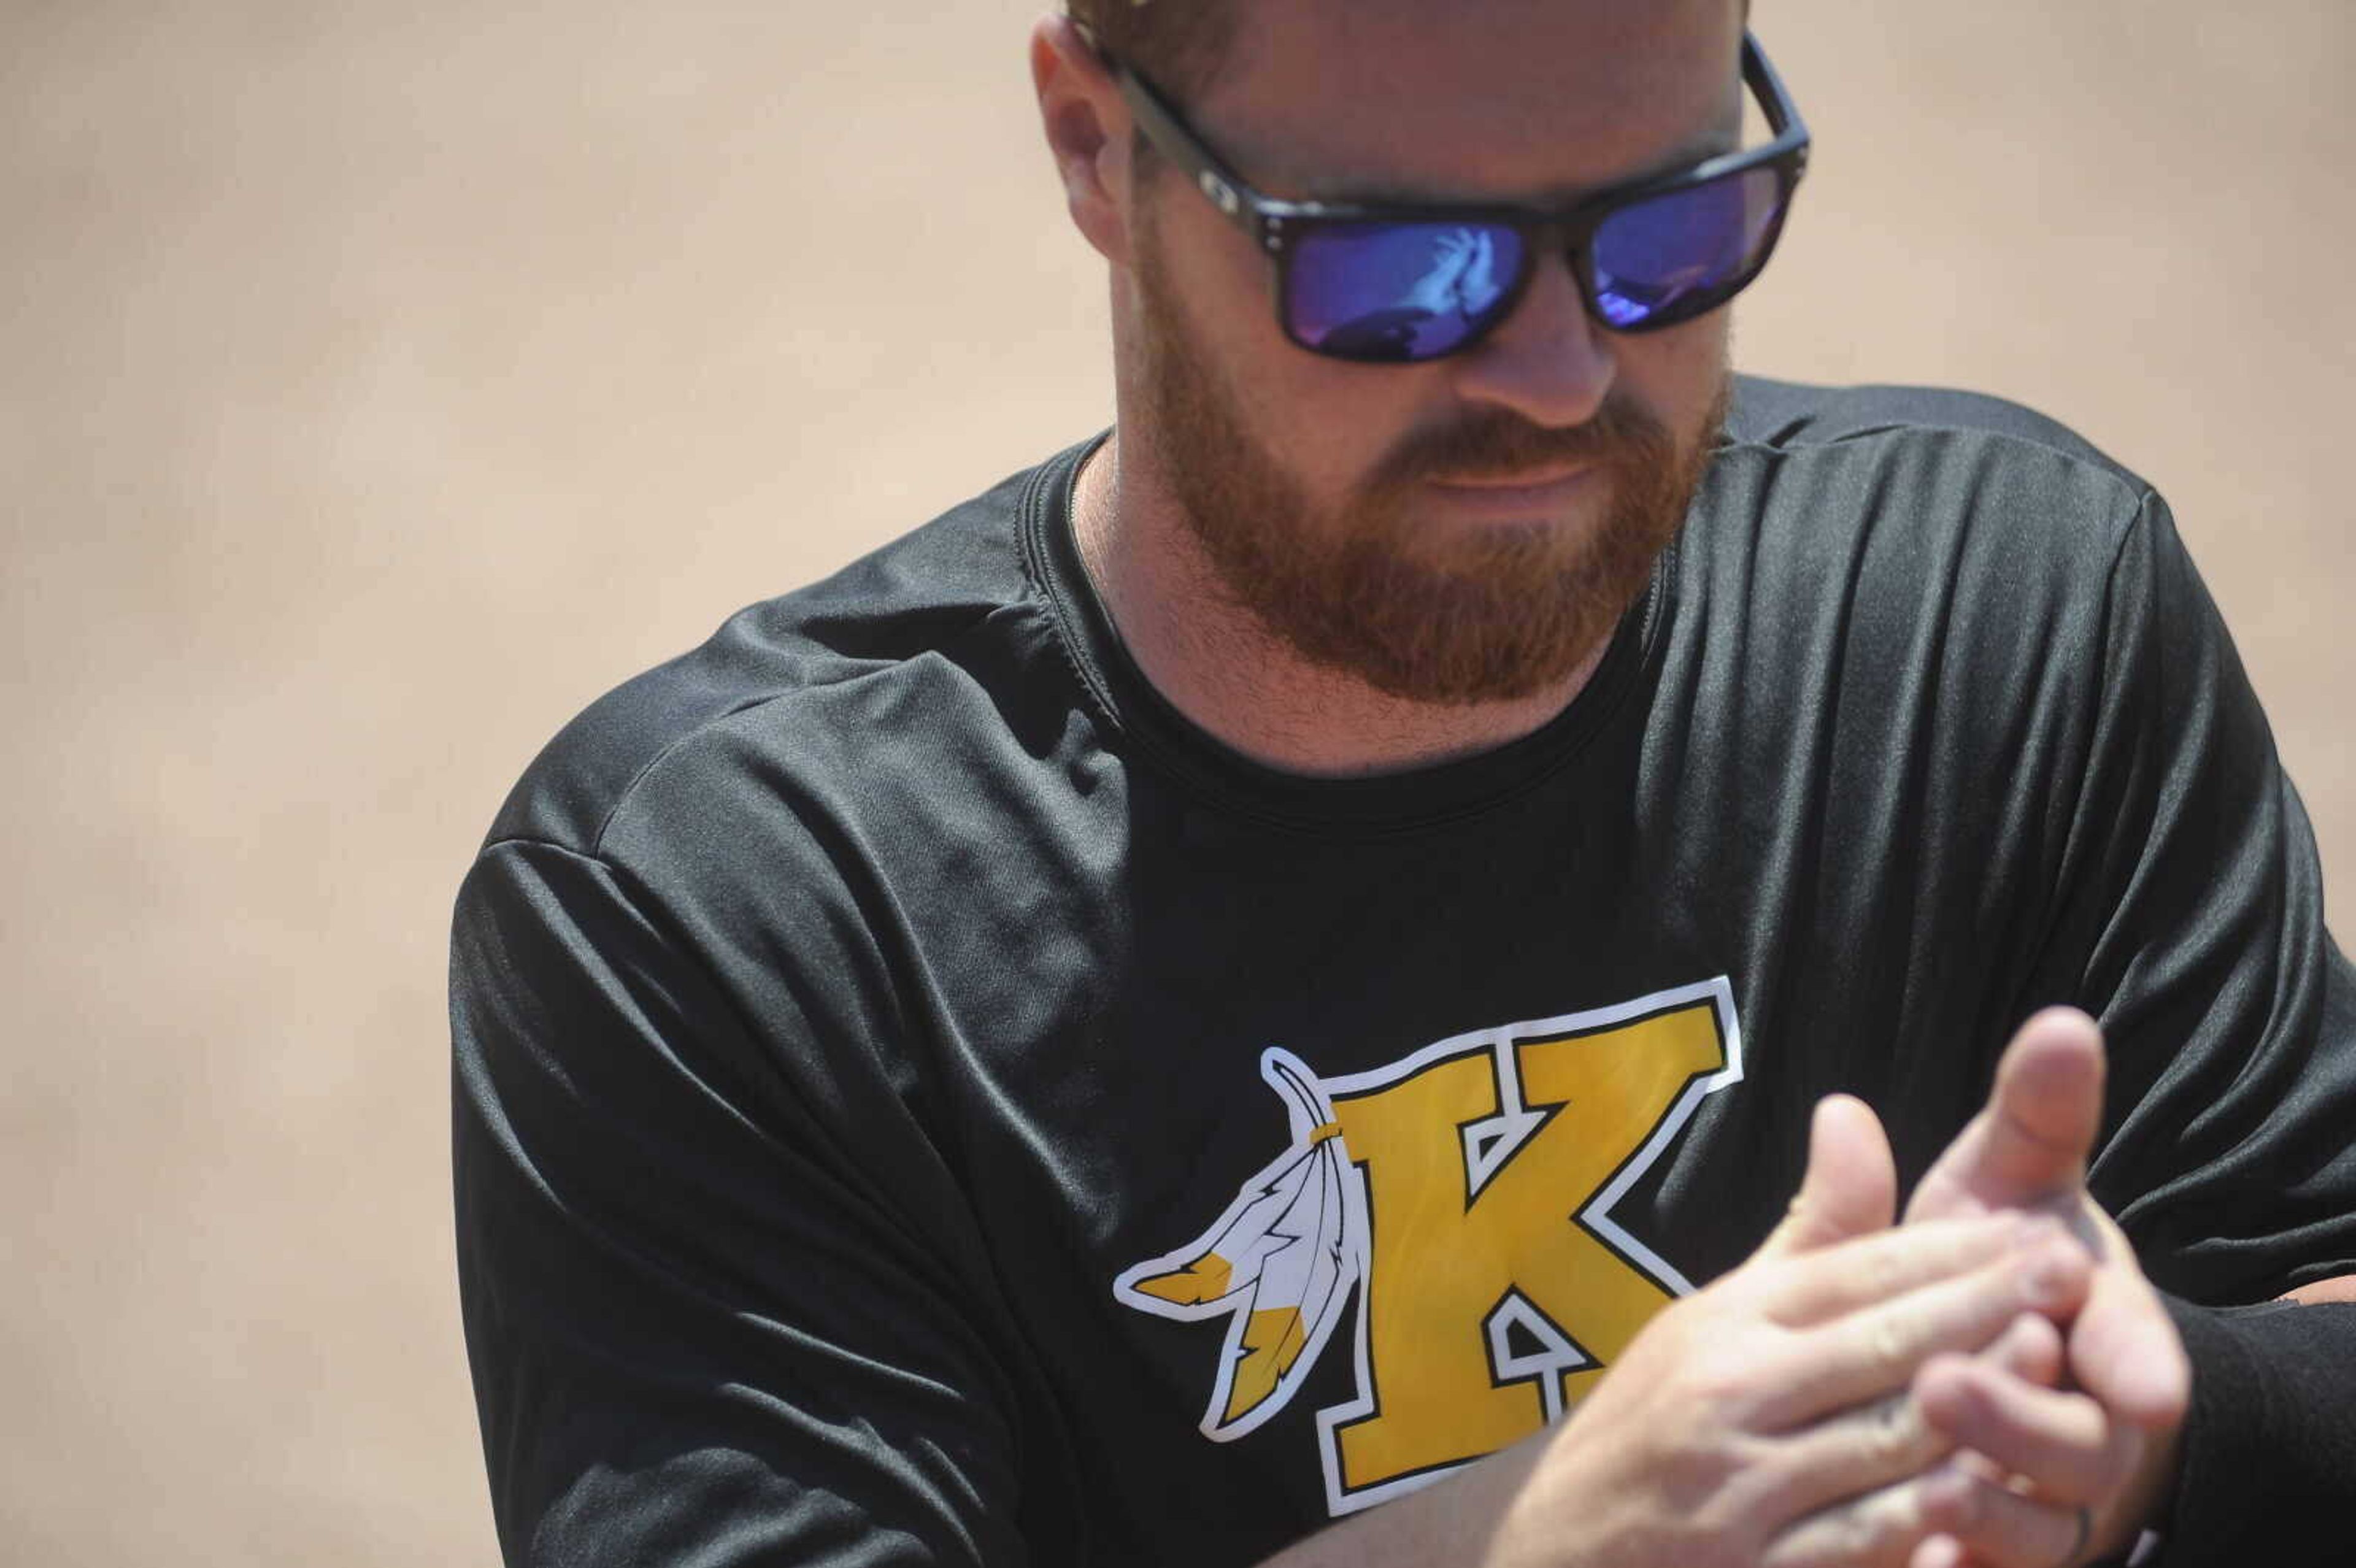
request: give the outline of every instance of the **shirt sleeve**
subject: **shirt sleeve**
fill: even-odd
[[[2324,925],[2321,873],[2310,827],[2230,639],[2159,498],[2147,491],[2112,565],[2103,633],[2104,675],[2060,874],[2055,952],[2077,969],[2051,976],[2049,999],[2075,1001],[2103,1021],[2111,1053],[2106,1138],[2090,1174],[2092,1190],[2115,1214],[2161,1288],[2218,1307],[2262,1301],[2297,1285],[2356,1271],[2356,979]]]
[[[2120,1220],[2149,1276],[2164,1290],[2194,1365],[2193,1398],[2161,1562],[2200,1563],[2248,1557],[2286,1565],[2340,1562],[2356,1485],[2343,1461],[2356,1447],[2356,1406],[2345,1369],[2356,1368],[2356,1307],[2254,1307],[2297,1285],[2356,1271],[2356,977],[2324,925],[2321,876],[2311,830],[2231,642],[2158,497],[2147,494],[2112,571],[2104,622],[2104,676],[2061,879],[2055,947],[2075,972],[2051,976],[2051,998],[2074,1000],[2102,1019],[2110,1051],[2106,1138],[2089,1176],[2094,1195]]]
[[[2161,1532],[2161,1564],[2253,1563],[2271,1568],[2341,1568],[2348,1559],[2351,1516],[2356,1501],[2356,1305],[2272,1303],[2237,1309],[2206,1308],[2165,1299],[2195,1368],[2193,1396],[2180,1461],[2178,1490]]]
[[[499,1537],[509,1564],[1020,1563],[1025,1558],[1014,1523],[1020,1404],[955,1248],[925,1232],[776,1067],[779,1041],[817,1053],[792,1018],[749,1023],[737,1002],[689,952],[646,889],[606,861],[551,845],[509,841],[485,850],[458,901],[452,959],[456,1222],[464,1315]]]

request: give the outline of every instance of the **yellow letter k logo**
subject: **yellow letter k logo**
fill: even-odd
[[[1740,1045],[1728,984],[1720,979],[1602,1010],[1456,1037],[1376,1072],[1322,1081],[1289,1052],[1269,1051],[1262,1072],[1290,1108],[1294,1138],[1194,1244],[1127,1270],[1114,1286],[1120,1300],[1162,1317],[1229,1317],[1228,1347],[1203,1430],[1224,1442],[1258,1427],[1282,1407],[1311,1368],[1355,1287],[1357,1397],[1318,1413],[1330,1509],[1337,1515],[1372,1505],[1517,1441],[1569,1410],[1663,1304],[1692,1287],[1674,1268],[1612,1221],[1610,1209],[1660,1156],[1708,1093],[1740,1078]]]

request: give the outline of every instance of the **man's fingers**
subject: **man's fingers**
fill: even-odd
[[[1934,1470],[1914,1484],[1919,1519],[1928,1530],[1954,1541],[1976,1568],[2070,1568],[2083,1560],[2089,1540],[2083,1517],[2075,1506],[2033,1499],[1951,1465]]]
[[[2033,1499],[1949,1464],[1886,1488],[1824,1508],[1800,1520],[1774,1537],[1762,1559],[1762,1568],[1846,1568],[1882,1564],[1901,1568],[2062,1568],[2082,1559],[2086,1542],[2076,1508]]]
[[[2062,1568],[2084,1556],[2078,1510],[2022,1496],[1950,1463],[1818,1509],[1790,1524],[1772,1539],[1760,1560],[1762,1568]]]
[[[2048,1317],[2032,1313],[2017,1317],[1997,1341],[1977,1359],[2030,1384],[2051,1388],[2059,1383],[2067,1357],[2061,1333]]]
[[[1779,1497],[1780,1506],[1794,1513],[1811,1515],[1844,1499],[1854,1499],[1912,1477],[1955,1449],[1954,1440],[1930,1424],[1911,1395],[1903,1391],[1786,1435],[1777,1459],[1790,1481]]]
[[[1968,1549],[1951,1536],[1933,1535],[1922,1541],[1908,1562],[1907,1568],[1970,1568],[1971,1561]]]
[[[2082,1011],[2051,1008],[2032,1017],[2015,1035],[2003,1055],[1987,1104],[1933,1164],[1907,1207],[1910,1218],[1957,1213],[1998,1207],[2019,1207],[2066,1195],[2083,1182],[2084,1168],[2101,1124],[2104,1064],[2100,1029]]]
[[[1983,1156],[1989,1177],[2011,1184],[2019,1194],[2078,1186],[2101,1124],[2105,1064],[2101,1032],[2092,1019],[2074,1008],[2049,1008],[2032,1017],[2017,1032],[2001,1059],[1987,1109],[1992,1113],[1992,1143]]]
[[[1894,1298],[1935,1282],[1958,1277],[2007,1254],[2061,1239],[2066,1234],[2051,1221],[2010,1213],[1922,1222],[1842,1241],[1778,1263],[1762,1276],[1761,1306],[1767,1317],[1788,1328],[1809,1328]]]
[[[1783,1392],[1762,1412],[1771,1428],[1787,1429],[1909,1385],[1923,1361],[1943,1351],[1976,1351],[1991,1344],[2025,1311],[2064,1318],[2078,1309],[2093,1266],[2082,1247],[2048,1225],[2032,1223],[2022,1232],[2027,1244],[2012,1246],[1968,1274],[1944,1278],[1801,1332],[1779,1369]]]
[[[2190,1368],[2179,1336],[2156,1296],[2140,1276],[2118,1268],[2104,1268],[2096,1274],[2086,1305],[2072,1326],[2069,1337],[2070,1367],[2076,1381],[2121,1420],[2147,1430],[2170,1429],[2183,1419],[2190,1399]]]
[[[1759,1559],[1760,1568],[1905,1568],[1911,1553],[1932,1527],[1923,1516],[1920,1477],[1912,1477],[1860,1495],[1850,1497],[1805,1515],[1778,1531]]]
[[[1755,1255],[1776,1256],[1814,1250],[1847,1239],[1887,1229],[1895,1217],[1897,1179],[1894,1160],[1879,1118],[1860,1099],[1836,1094],[1819,1102],[1812,1115],[1806,1171],[1786,1217]]]
[[[1986,1365],[1957,1357],[1940,1357],[1926,1365],[1915,1381],[1914,1399],[1926,1427],[1944,1435],[1953,1445],[1980,1454],[2005,1471],[2029,1478],[2041,1497],[2067,1504],[2104,1502],[2125,1477],[2132,1458],[2126,1439],[2098,1402],[2084,1394],[2040,1388]]]
[[[1952,1430],[1933,1424],[1911,1391],[1904,1390],[1786,1433],[1778,1442],[1774,1463],[1789,1479],[1778,1495],[1786,1510],[1805,1515],[1913,1477],[1960,1446]],[[2049,1320],[2033,1314],[2022,1314],[1982,1351],[1965,1364],[1986,1370],[2012,1382],[2029,1384],[2059,1375],[2062,1346]]]

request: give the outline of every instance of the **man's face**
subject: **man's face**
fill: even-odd
[[[1644,336],[1611,336],[1588,318],[1562,261],[1547,258],[1513,315],[1478,346],[1454,357],[1415,366],[1353,364],[1316,357],[1287,341],[1272,313],[1269,261],[1183,180],[1159,165],[1139,194],[1134,231],[1135,344],[1125,442],[1141,445],[1233,599],[1304,656],[1402,698],[1458,703],[1529,696],[1567,678],[1609,634],[1680,522],[1723,414],[1728,383],[1723,312]],[[1692,162],[1735,144],[1740,16],[1725,0],[1663,0],[1639,6],[1583,0],[1298,0],[1250,10],[1226,69],[1189,116],[1240,172],[1274,196],[1554,202]]]

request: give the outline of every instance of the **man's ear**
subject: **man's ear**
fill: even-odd
[[[1070,18],[1057,14],[1040,20],[1031,35],[1030,59],[1043,128],[1076,226],[1100,253],[1119,266],[1130,261],[1130,162],[1129,154],[1131,123],[1126,103],[1102,60]]]

